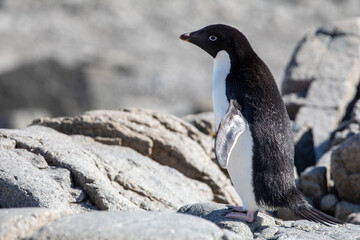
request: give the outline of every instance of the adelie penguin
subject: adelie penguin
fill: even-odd
[[[197,31],[181,35],[180,39],[194,44],[206,51],[214,58],[213,87],[212,93],[216,124],[215,155],[220,166],[227,169],[236,190],[243,202],[243,207],[231,207],[232,211],[225,216],[229,218],[235,218],[250,222],[254,221],[259,210],[273,210],[281,208],[287,208],[292,210],[298,215],[306,219],[328,225],[342,222],[317,210],[307,203],[300,191],[296,188],[294,176],[294,146],[289,117],[273,77],[269,69],[253,50],[247,39],[241,32],[234,28],[226,25],[217,24],[208,26]]]

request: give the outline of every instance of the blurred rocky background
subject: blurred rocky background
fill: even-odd
[[[232,25],[244,32],[257,52],[270,67],[280,87],[285,67],[298,40],[308,31],[323,24],[359,15],[360,4],[359,0],[347,0],[287,1],[283,0],[223,1],[186,0],[182,1],[143,1],[137,4],[129,0],[34,0],[30,1],[10,0],[0,0],[0,127],[23,127],[30,123],[34,117],[47,116],[58,116],[78,114],[90,109],[118,109],[124,107],[137,107],[154,109],[180,116],[190,113],[207,111],[211,110],[212,59],[206,53],[195,47],[178,40],[178,36],[182,33],[195,30],[212,23],[223,23]]]

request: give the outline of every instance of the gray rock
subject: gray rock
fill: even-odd
[[[328,194],[324,196],[323,196],[320,203],[320,208],[321,210],[330,214],[334,215],[337,203],[338,203],[338,199],[335,194]]]
[[[30,237],[35,240],[46,239],[111,239],[202,239],[213,239],[217,240],[228,239],[245,239],[240,236],[232,232],[223,230],[211,222],[195,217],[183,214],[169,213],[143,212],[133,212],[123,211],[121,212],[95,212],[65,217],[51,223],[43,227],[36,233]]]
[[[259,213],[258,217],[255,223],[249,224],[239,220],[227,219],[223,217],[224,214],[230,211],[224,204],[213,204],[201,203],[182,207],[177,211],[187,214],[198,216],[213,222],[222,228],[225,228],[237,233],[244,239],[251,239],[250,233],[252,233],[254,239],[310,239],[335,239],[339,240],[348,239],[358,239],[358,234],[360,230],[360,226],[351,225],[347,224],[343,225],[337,225],[329,227],[318,223],[310,222],[306,220],[288,221],[280,221],[262,213]]]
[[[357,239],[360,230],[360,226],[348,224],[329,227],[303,220],[293,221],[278,221],[267,215],[260,213],[256,222],[251,225],[237,220],[226,219],[221,215],[229,211],[224,204],[205,203],[182,207],[179,211],[186,213],[168,213],[137,211],[124,211],[116,212],[100,211],[88,213],[75,214],[71,212],[57,209],[41,208],[0,209],[0,239],[87,239],[230,239],[287,239],[296,237],[296,239]],[[195,215],[201,217],[190,216]]]
[[[181,118],[184,120],[190,123],[195,126],[198,130],[205,134],[210,135],[215,131],[215,121],[214,112],[203,112],[205,113],[193,114],[187,115]]]
[[[339,219],[344,221],[347,220],[347,219],[350,214],[360,212],[360,205],[358,204],[354,204],[349,202],[343,201],[339,201],[336,206],[335,217]]]
[[[320,202],[320,200],[327,192],[326,170],[326,168],[321,166],[313,166],[315,167],[310,167],[305,170],[301,175],[300,177],[299,188],[305,195],[311,199],[316,202]]]
[[[104,209],[110,210],[139,209],[162,211],[177,210],[181,205],[203,201],[210,201],[214,199],[211,189],[205,184],[199,181],[187,178],[176,170],[159,164],[128,148],[117,146],[108,146],[80,136],[74,137],[67,136],[52,129],[40,126],[34,126],[19,130],[0,130],[0,139],[10,139],[16,142],[17,149],[4,149],[0,155],[0,181],[1,185],[0,192],[0,202],[2,207],[23,207],[30,206],[63,207],[72,209],[78,212],[89,210]],[[41,170],[33,166],[30,159],[40,155],[44,158],[49,166],[45,169]]]
[[[41,208],[14,208],[10,209],[0,209],[0,239],[5,240],[13,240],[22,239],[28,237],[32,234],[38,231],[41,227],[50,223],[60,218],[73,214],[72,212],[63,209],[55,208],[57,209]]]
[[[347,239],[358,240],[358,233],[360,230],[360,226],[353,225],[349,224],[332,226],[330,227],[316,223],[311,222],[304,220],[300,220],[298,221],[287,221],[280,223],[280,226],[272,227],[266,229],[261,233],[257,239],[309,239],[334,239],[338,240]]]
[[[287,68],[282,88],[285,95],[286,103],[291,111],[291,115],[297,125],[311,127],[315,152],[317,161],[330,147],[329,141],[331,133],[337,128],[339,123],[345,116],[349,104],[356,99],[357,86],[360,80],[360,69],[359,65],[360,57],[360,20],[358,18],[340,22],[320,28],[308,34],[299,44]]]
[[[310,85],[315,78],[317,70],[317,68],[320,63],[323,56],[326,52],[328,43],[330,40],[330,36],[323,36],[319,37],[314,34],[308,34],[301,40],[294,52],[291,61],[288,66],[286,70],[286,74],[283,81],[282,86],[282,91],[284,94],[293,93],[298,93],[307,92]]]
[[[338,194],[341,199],[355,203],[360,203],[360,143],[360,133],[351,137],[344,142],[336,148],[333,152],[331,162],[331,173],[333,177]]]
[[[189,205],[181,207],[178,212],[200,217],[215,223],[220,227],[230,230],[240,235],[245,239],[252,239],[253,235],[252,232],[256,232],[263,228],[276,225],[274,219],[260,212],[255,222],[251,224],[246,223],[242,221],[234,219],[229,219],[224,217],[225,214],[232,211],[226,205],[222,204],[210,203],[199,203],[197,204]]]
[[[1,151],[0,158],[0,207],[4,208],[19,207],[54,207],[63,208],[67,207],[67,203],[69,202],[69,197],[61,188],[58,183],[42,171],[35,167],[31,163],[31,159],[38,156],[26,151],[22,151],[18,149],[5,149],[0,147]]]
[[[118,111],[91,111],[79,116],[58,118],[46,118],[35,121],[34,124],[47,126],[69,135],[78,134],[89,136],[100,142],[112,145],[117,145],[126,146],[134,149],[144,155],[162,164],[176,169],[188,177],[194,179],[199,180],[209,185],[213,192],[215,201],[224,203],[239,204],[240,200],[228,177],[221,170],[217,163],[212,160],[213,150],[213,139],[197,130],[195,127],[183,120],[173,116],[159,113],[150,110],[132,109],[125,109]]]
[[[318,161],[315,166],[308,167],[305,171],[301,173],[299,180],[297,183],[298,188],[317,206],[321,205],[320,204],[320,199],[331,190],[333,186],[333,182],[330,177],[331,173],[331,156],[333,148],[327,152],[321,156],[321,157]]]
[[[340,124],[340,126],[336,129],[334,133],[331,141],[331,145],[334,146],[338,145],[345,141],[348,138],[356,134],[360,133],[360,100],[356,100],[354,104],[355,105],[347,107],[352,111],[347,115],[349,115],[348,119]],[[360,97],[360,92],[358,89],[358,94]]]

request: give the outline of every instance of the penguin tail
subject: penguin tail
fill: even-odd
[[[323,224],[327,226],[330,226],[338,224],[344,224],[346,223],[334,217],[328,215],[316,209],[309,204],[305,199],[303,195],[298,189],[294,187],[288,193],[291,200],[292,204],[289,204],[289,208],[294,211],[294,213],[300,217],[308,220],[314,222]]]
[[[334,217],[328,215],[314,208],[311,205],[307,204],[293,209],[295,213],[296,214],[301,217],[310,221],[323,224],[327,226],[329,226],[339,224],[344,224],[346,223]]]

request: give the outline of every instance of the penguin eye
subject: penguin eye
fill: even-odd
[[[209,36],[209,39],[212,41],[216,41],[217,39],[217,37],[213,35]]]

